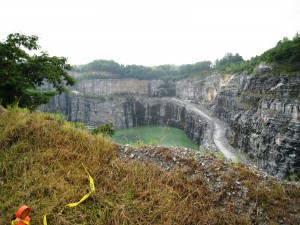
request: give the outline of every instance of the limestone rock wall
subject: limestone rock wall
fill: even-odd
[[[161,80],[149,80],[127,79],[93,79],[89,80],[83,80],[78,82],[74,88],[78,92],[82,94],[82,95],[95,97],[98,96],[121,95],[127,94],[135,95],[151,97],[158,97],[172,95],[176,92],[170,88],[166,89],[167,88],[162,88],[165,82]]]
[[[193,141],[201,145],[201,148],[209,149],[207,148],[216,149],[212,140],[212,129],[210,125],[207,121],[194,111],[185,105],[180,103],[176,102],[169,98],[152,98],[150,99],[139,99],[133,102],[124,102],[123,106],[124,110],[126,127],[154,124],[168,125],[182,129]]]
[[[239,148],[266,171],[271,174],[283,177],[299,171],[300,167],[300,84],[300,75],[286,77],[250,76],[244,75],[234,77],[228,85],[226,89],[221,89],[216,97],[214,111],[216,116],[230,124],[230,129],[228,132],[228,137],[231,144],[235,147]]]
[[[254,75],[215,74],[186,79],[172,83],[166,83],[158,80],[154,81],[128,79],[120,80],[114,79],[80,81],[74,89],[69,93],[54,97],[48,105],[44,106],[44,110],[66,114],[70,120],[83,122],[89,126],[95,126],[112,121],[116,128],[121,128],[149,124],[167,124],[181,128],[195,141],[202,144],[209,143],[213,146],[209,136],[211,131],[208,124],[202,119],[186,108],[181,106],[167,98],[157,98],[155,97],[174,96],[204,106],[220,119],[228,123],[230,128],[227,132],[227,136],[232,146],[238,148],[270,174],[277,175],[282,177],[300,171],[300,124],[299,120],[300,102],[300,75],[289,76],[271,76],[266,74],[273,72],[268,68],[267,72],[257,69]],[[208,129],[207,136],[204,130]]]
[[[233,78],[234,75],[226,74],[213,74],[209,75],[186,79],[176,82],[176,97],[196,103],[202,103],[209,104],[209,103],[213,104],[216,97],[221,88],[227,86],[229,81]]]
[[[113,123],[115,129],[125,128],[137,126],[158,124],[161,125],[168,125],[179,128],[185,131],[188,136],[195,142],[199,144],[203,148],[208,148],[215,149],[212,139],[212,130],[210,124],[203,118],[195,112],[188,108],[184,105],[174,101],[170,98],[130,98],[122,97],[112,100],[106,100],[95,98],[75,95],[71,96],[61,95],[55,97],[48,105],[44,106],[45,111],[59,112],[67,115],[69,120],[75,122],[82,122],[87,126],[92,128],[109,122]]]

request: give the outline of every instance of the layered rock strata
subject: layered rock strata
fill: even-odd
[[[170,97],[175,96],[180,99],[201,105],[210,110],[211,114],[228,123],[227,137],[231,145],[247,155],[250,159],[269,173],[283,177],[296,173],[300,170],[300,124],[299,120],[300,104],[300,75],[286,76],[273,76],[270,69],[258,68],[253,75],[241,74],[215,74],[166,83],[160,80],[152,81],[130,79],[120,80],[115,79],[95,80],[86,80],[78,82],[77,86],[70,92],[60,96],[56,96],[48,105],[43,107],[48,111],[65,113],[71,121],[78,121],[92,127],[112,121],[116,129],[149,124],[168,124],[183,129],[195,141],[204,146],[214,146],[211,140],[211,131],[210,124],[202,117],[184,105],[167,98],[160,98],[166,96]]]
[[[62,95],[54,97],[47,107],[47,111],[54,111],[62,113],[66,115],[70,121],[78,122],[82,122],[86,125],[92,128],[109,122],[112,122],[115,128],[116,129],[147,125],[168,125],[182,129],[194,142],[199,144],[202,148],[206,148],[216,149],[212,140],[212,130],[209,122],[194,110],[188,107],[184,104],[176,101],[170,98],[154,98],[118,97],[118,99],[110,100],[101,99],[82,96],[71,96]]]
[[[300,98],[300,76],[295,76],[286,78],[278,77],[254,76],[237,76],[232,81],[231,86],[219,92],[216,98],[214,111],[216,116],[230,124],[230,129],[227,135],[231,144],[240,149],[270,174],[283,177],[288,176],[299,171],[300,167]]]

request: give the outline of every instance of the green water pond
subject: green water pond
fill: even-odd
[[[115,135],[112,136],[112,141],[121,144],[129,144],[133,145],[146,144],[150,145],[171,146],[177,146],[195,149],[199,149],[199,146],[195,143],[181,130],[177,128],[166,126],[140,126],[138,127],[128,128],[124,129],[116,130]]]

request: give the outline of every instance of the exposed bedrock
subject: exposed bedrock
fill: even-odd
[[[300,76],[287,77],[283,78],[281,77],[241,76],[232,80],[232,85],[234,85],[220,91],[216,98],[215,105],[215,112],[216,116],[229,123],[231,128],[227,135],[231,144],[240,149],[259,164],[270,174],[283,177],[299,171],[300,167],[300,123],[299,119],[300,111]]]
[[[175,93],[175,89],[166,82],[161,80],[149,80],[127,79],[92,79],[90,80],[84,80],[77,82],[76,86],[74,87],[76,91],[81,93],[82,95],[95,97],[96,96],[124,95],[136,95],[146,97],[154,97],[173,96]]]
[[[212,129],[208,121],[192,109],[188,107],[183,103],[177,102],[170,98],[119,97],[113,100],[109,100],[80,96],[68,96],[64,95],[57,96],[47,105],[47,111],[59,112],[67,115],[70,121],[78,122],[82,122],[88,126],[94,127],[111,121],[116,129],[139,126],[146,125],[168,125],[182,129],[192,140],[200,145],[204,148],[216,149],[212,140]]]
[[[204,146],[214,146],[211,140],[212,130],[209,123],[194,111],[185,105],[170,100],[173,98],[161,98],[165,97],[176,97],[182,100],[200,105],[210,110],[210,113],[228,124],[227,137],[232,146],[239,149],[270,174],[277,175],[281,177],[295,173],[300,170],[300,124],[299,120],[300,108],[300,75],[288,76],[267,76],[263,70],[256,70],[254,75],[214,74],[207,76],[186,79],[175,82],[167,82],[159,80],[152,81],[131,79],[119,80],[115,79],[97,80],[87,80],[78,82],[77,86],[69,93],[56,97],[44,108],[48,111],[65,113],[70,120],[83,122],[89,126],[95,126],[112,121],[116,128],[121,128],[149,124],[168,124],[183,129],[195,141]]]
[[[272,76],[264,74],[264,71],[256,71],[258,75],[215,75],[205,78],[197,78],[189,79],[177,82],[176,89],[176,95],[181,98],[201,104],[207,108],[210,108],[213,114],[220,119],[228,123],[230,128],[227,132],[227,136],[232,146],[239,149],[270,174],[282,177],[290,175],[300,170],[300,123],[299,119],[300,111],[300,75],[286,76]]]
[[[213,75],[191,78],[182,80],[176,82],[175,86],[176,92],[176,97],[181,99],[186,100],[191,102],[204,104],[207,106],[211,105],[212,106],[217,95],[222,88],[228,86],[228,82],[235,76],[228,74],[211,74]]]

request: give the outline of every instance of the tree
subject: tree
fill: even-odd
[[[4,42],[0,42],[0,103],[5,107],[11,104],[17,104],[21,107],[26,107],[32,109],[36,108],[38,105],[47,103],[51,97],[57,94],[66,91],[66,85],[75,85],[75,79],[66,72],[71,69],[71,65],[67,64],[67,59],[63,57],[59,57],[55,56],[51,57],[45,52],[40,52],[39,55],[34,54],[30,56],[31,51],[39,50],[40,46],[37,44],[38,38],[37,36],[26,36],[19,33],[9,34],[7,38]],[[45,84],[51,87],[45,90]]]
[[[218,60],[216,60],[216,68],[220,68],[221,69],[226,67],[230,65],[231,64],[236,64],[240,63],[244,61],[242,57],[243,56],[240,56],[237,52],[234,56],[232,53],[226,53],[224,57],[222,59]]]

